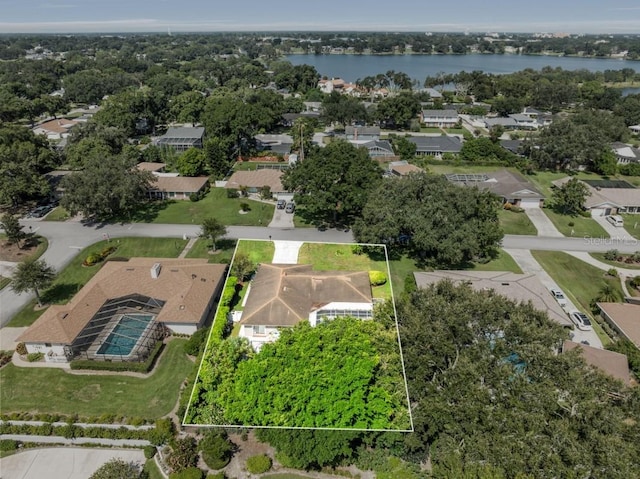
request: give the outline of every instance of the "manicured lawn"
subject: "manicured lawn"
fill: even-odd
[[[52,210],[46,217],[46,221],[65,221],[70,218],[70,216],[66,209],[60,206],[59,206]]]
[[[556,212],[550,208],[543,208],[544,213],[547,215],[559,231],[565,236],[581,237],[604,238],[609,238],[609,235],[593,218],[580,216],[570,216],[561,214]],[[573,223],[572,227],[569,223]]]
[[[174,339],[168,344],[151,376],[142,378],[120,375],[112,375],[70,374],[58,369],[42,368],[18,368],[11,363],[0,370],[0,395],[3,413],[22,412],[58,413],[66,415],[99,416],[103,414],[154,419],[168,414],[176,404],[181,384],[195,365],[188,359],[183,350],[185,339]]]
[[[236,246],[236,240],[232,239],[223,239],[216,241],[216,254],[209,254],[211,244],[209,240],[202,239],[198,239],[191,249],[187,254],[186,258],[207,258],[210,263],[230,263]]]
[[[10,283],[11,279],[6,277],[0,276],[0,291]]]
[[[472,267],[466,269],[481,271],[508,271],[516,273],[523,273],[520,268],[510,255],[503,250],[499,250],[498,257],[486,263],[474,263]]]
[[[394,294],[397,297],[400,293],[404,292],[404,282],[406,277],[416,271],[422,270],[416,266],[415,261],[405,255],[404,255],[397,259],[389,259],[389,267],[391,276],[391,280]]]
[[[236,255],[241,254],[248,256],[251,261],[256,264],[261,263],[272,263],[274,252],[275,254],[275,244],[271,241],[247,240],[240,240],[237,246]]]
[[[147,460],[144,467],[144,471],[146,471],[149,479],[164,479],[164,477],[159,470],[157,465],[156,464],[154,458]]]
[[[640,239],[640,214],[620,214],[623,218],[624,222],[624,227],[628,233],[637,239]],[[640,250],[640,243],[638,246],[638,250]]]
[[[159,238],[121,238],[116,240],[98,242],[82,250],[71,262],[68,266],[59,273],[50,288],[42,293],[43,303],[60,304],[65,304],[93,277],[104,263],[100,263],[91,267],[85,267],[81,264],[90,253],[99,253],[109,246],[117,246],[117,250],[110,256],[115,257],[159,257],[176,258],[188,242],[181,239]],[[28,304],[7,324],[12,327],[28,326],[34,322],[45,310],[34,311],[35,299]]]
[[[275,206],[272,204],[264,203],[246,198],[227,198],[226,188],[212,188],[205,198],[197,202],[187,201],[175,201],[158,204],[157,210],[146,215],[142,212],[135,221],[168,224],[201,224],[203,219],[209,217],[214,217],[227,226],[233,225],[266,226],[272,219]],[[246,203],[250,204],[250,210],[245,214],[240,213],[240,203]]]
[[[516,235],[537,235],[537,230],[529,218],[524,212],[518,213],[503,209],[499,209],[499,218],[500,224],[505,234]]]
[[[387,263],[383,247],[370,247],[375,249],[373,254],[369,255],[365,253],[357,254],[353,253],[353,245],[343,244],[305,243],[301,248],[299,253],[298,260],[298,264],[312,264],[315,270],[346,271],[381,271],[388,275]],[[388,280],[384,285],[373,287],[372,291],[374,298],[387,298],[391,297],[391,286]]]
[[[640,265],[636,264],[629,264],[621,262],[613,261],[605,259],[605,253],[588,253],[594,258],[615,268],[630,269],[636,269],[640,270],[640,269]]]
[[[603,271],[563,252],[545,251],[532,251],[533,256],[573,302],[578,307],[592,317],[590,305],[591,300],[598,296],[599,291],[605,283],[609,283],[619,294],[622,299],[622,292],[620,281],[616,278],[607,277]],[[598,324],[593,320],[594,329],[605,346],[610,340]]]
[[[420,132],[423,133],[434,133],[441,134],[442,132],[442,130],[440,128],[436,127],[427,127],[421,126],[420,128]]]

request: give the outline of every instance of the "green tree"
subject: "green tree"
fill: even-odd
[[[415,158],[416,154],[417,145],[409,140],[404,136],[397,136],[392,139],[392,143],[395,153],[403,160],[411,160]]]
[[[102,221],[116,217],[129,216],[137,209],[144,200],[151,185],[155,179],[149,172],[141,171],[135,168],[135,161],[121,156],[102,157],[98,156],[86,158],[84,169],[67,176],[62,180],[61,185],[65,190],[65,194],[59,203],[72,214],[82,213],[85,218],[90,218]]]
[[[187,91],[181,93],[172,100],[170,110],[171,117],[176,121],[180,123],[190,123],[194,126],[199,122],[205,106],[205,98],[202,93],[195,91]]]
[[[192,177],[200,176],[205,173],[207,160],[205,153],[202,149],[196,148],[190,148],[179,156],[177,159],[177,169],[181,176]]]
[[[286,171],[283,177],[283,184],[287,190],[295,192],[294,198],[297,205],[302,209],[301,213],[314,223],[319,225],[324,223],[350,225],[360,214],[366,202],[368,194],[381,182],[382,172],[379,166],[369,158],[366,150],[358,148],[342,140],[335,140],[325,147],[315,150],[302,161]]]
[[[335,91],[323,98],[322,105],[322,112],[321,116],[326,123],[336,123],[345,126],[357,120],[366,121],[368,115],[364,106],[357,98],[346,95],[345,96]]]
[[[480,162],[494,162],[498,161],[507,163],[511,160],[514,160],[514,156],[500,145],[497,141],[494,142],[491,138],[485,137],[479,137],[464,141],[459,156],[461,160],[471,162],[477,161]]]
[[[229,171],[232,165],[232,161],[229,156],[230,145],[225,141],[217,137],[209,136],[205,142],[204,147],[204,151],[206,160],[207,168],[211,175],[216,179],[222,179]]]
[[[617,290],[613,286],[610,282],[604,282],[598,292],[594,302],[604,302],[602,303],[611,302],[617,302],[621,300]]]
[[[239,281],[246,281],[253,273],[256,269],[257,265],[251,261],[248,255],[241,253],[235,255],[232,267],[232,274],[237,277]]]
[[[225,430],[209,429],[203,439],[199,442],[198,446],[202,454],[202,458],[209,468],[216,470],[225,467],[230,461],[233,454],[234,446],[229,440]]]
[[[212,245],[212,249],[215,250],[216,248],[216,241],[219,237],[223,236],[227,233],[227,229],[217,218],[213,217],[209,217],[204,219],[201,226],[200,237],[210,240]]]
[[[499,201],[492,193],[452,184],[443,177],[426,174],[419,174],[404,178],[389,178],[371,193],[360,218],[353,226],[355,238],[362,243],[385,243],[395,252],[403,251],[420,261],[439,267],[456,267],[475,260],[494,257],[503,235],[497,218]]]
[[[587,186],[576,178],[572,178],[560,187],[553,189],[552,196],[554,206],[565,214],[569,214],[573,215],[578,214],[583,211],[586,198],[591,194]]]
[[[16,244],[20,245],[20,243],[27,235],[23,230],[23,226],[19,222],[17,217],[9,213],[5,213],[0,219],[0,228],[2,228],[7,237],[7,242],[10,244]]]
[[[198,460],[198,445],[196,439],[191,436],[187,436],[174,439],[171,444],[171,451],[167,457],[166,462],[173,472],[180,472],[191,467],[196,467]]]
[[[617,170],[617,159],[613,151],[606,150],[598,157],[594,160],[593,165],[593,169],[595,172],[604,176],[612,176],[616,174]]]
[[[137,464],[133,462],[128,462],[118,458],[113,458],[104,464],[90,476],[90,479],[133,479],[140,478],[142,472]]]
[[[42,303],[40,291],[48,287],[53,281],[55,277],[55,270],[43,260],[32,260],[19,263],[16,268],[12,276],[11,288],[18,293],[29,291],[33,291],[35,293],[38,305],[42,307]]]
[[[397,95],[385,98],[378,104],[375,115],[378,120],[389,128],[400,129],[404,129],[408,127],[411,120],[416,118],[421,108],[420,102],[413,93],[404,91]]]

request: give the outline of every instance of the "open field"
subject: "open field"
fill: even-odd
[[[115,257],[159,257],[176,258],[186,245],[187,241],[179,239],[161,238],[120,238],[116,240],[98,242],[84,249],[73,259],[69,265],[60,272],[50,287],[42,293],[43,303],[56,304],[65,304],[96,274],[104,263],[99,263],[91,267],[86,267],[81,264],[90,253],[99,253],[109,246],[117,246],[117,250],[110,256]],[[7,325],[11,327],[27,326],[32,324],[46,309],[35,311],[34,307],[36,303],[35,298],[21,310]]]
[[[503,209],[500,209],[498,215],[500,224],[505,234],[516,235],[537,235],[537,230],[525,212],[518,213]]]
[[[605,272],[563,252],[543,251],[532,251],[533,256],[578,308],[592,316],[590,304],[592,299],[598,296],[599,291],[605,283],[610,284],[622,298],[622,291],[619,279],[607,276]],[[593,322],[594,328],[604,345],[608,344],[611,340],[597,323]]]
[[[18,368],[11,363],[0,370],[0,395],[3,413],[22,412],[58,413],[66,415],[97,416],[104,414],[151,419],[159,418],[169,413],[176,403],[181,384],[194,366],[183,351],[185,339],[173,339],[168,343],[153,372],[149,377],[143,378],[121,375],[70,374],[59,369],[41,368]]]

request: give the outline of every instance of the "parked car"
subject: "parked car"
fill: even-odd
[[[288,213],[293,213],[295,209],[295,204],[292,202],[290,202],[286,204],[285,212]]]
[[[617,227],[622,227],[624,226],[624,222],[622,217],[618,215],[611,215],[606,217],[606,220],[613,225]]]
[[[562,306],[564,306],[568,304],[564,294],[561,290],[556,288],[552,288],[550,291],[558,303]]]
[[[590,321],[586,314],[578,311],[574,311],[570,313],[570,318],[575,325],[576,325],[579,330],[588,331],[592,330],[592,326]]]
[[[48,206],[41,206],[37,207],[30,212],[27,216],[30,217],[40,218],[44,216],[50,212],[54,207],[50,205],[46,205]]]
[[[279,199],[277,202],[277,209],[285,209],[286,204],[286,200],[282,199]]]

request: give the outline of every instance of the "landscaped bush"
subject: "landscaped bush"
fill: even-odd
[[[227,189],[226,192],[227,198],[238,198],[239,196],[239,191],[236,189]]]
[[[100,256],[104,259],[111,254],[117,250],[117,247],[115,246],[110,246],[105,248],[104,248],[100,254]]]
[[[168,479],[204,479],[205,475],[203,471],[196,467],[190,467],[179,472],[170,474]]]
[[[358,255],[362,255],[364,252],[364,250],[362,246],[358,244],[354,245],[353,245],[351,249],[353,254]]]
[[[44,356],[44,354],[40,352],[36,352],[38,353],[31,353],[27,355],[27,361],[30,362],[37,362],[42,360]]]
[[[618,273],[616,269],[615,268],[611,268],[607,271],[607,275],[608,275],[612,277],[617,277],[618,275]]]
[[[88,437],[104,439],[125,439],[146,440],[150,435],[150,430],[139,430],[122,427],[116,428],[107,428],[98,426],[84,427],[77,426],[71,422],[64,425],[55,426],[49,423],[40,425],[30,424],[14,424],[3,422],[0,426],[0,434],[18,434],[46,436],[61,436],[67,438],[84,437]]]
[[[611,249],[613,250],[609,250],[604,253],[604,258],[607,260],[612,261],[616,261],[619,256],[619,251],[615,249]]]
[[[24,342],[21,342],[17,344],[16,349],[15,351],[20,355],[25,355],[27,354],[27,350],[26,346]]]
[[[210,430],[199,443],[199,447],[202,454],[202,458],[209,468],[216,470],[224,467],[230,462],[233,451],[233,445],[228,439],[225,432],[220,430]]]
[[[266,472],[271,469],[272,463],[272,459],[265,455],[258,455],[248,458],[247,463],[247,469],[250,473],[255,474],[261,474]]]
[[[148,358],[143,362],[131,362],[109,361],[83,360],[82,359],[70,361],[70,368],[80,370],[96,370],[119,371],[129,371],[133,372],[146,373],[150,371],[155,363],[156,358],[157,358],[162,350],[164,345],[162,341],[158,341],[154,347],[150,352]]]
[[[170,418],[161,418],[156,420],[154,429],[150,431],[148,438],[152,445],[157,446],[168,444],[173,438],[175,434],[175,426],[173,422]]]
[[[385,284],[387,281],[387,277],[385,273],[381,271],[369,271],[369,275],[370,283],[373,286],[379,286]]]
[[[201,353],[204,348],[209,332],[209,328],[202,328],[194,333],[184,345],[184,350],[186,354],[193,356],[197,356]]]
[[[222,471],[215,473],[211,473],[207,474],[206,479],[227,479],[227,477],[223,471]]]
[[[640,275],[637,275],[630,280],[630,285],[635,288],[640,288]]]
[[[0,451],[4,452],[17,450],[18,446],[18,441],[7,439],[2,439],[4,440],[0,440]]]
[[[246,212],[250,210],[250,205],[248,203],[244,202],[240,204],[240,207],[243,212]]]
[[[0,367],[1,367],[10,362],[12,358],[12,352],[10,351],[0,351]]]
[[[87,256],[87,257],[83,262],[84,267],[85,266],[92,266],[98,263],[103,259],[101,255],[97,253],[92,253]]]
[[[143,450],[144,451],[144,455],[146,459],[150,459],[154,457],[156,455],[157,451],[156,447],[152,446],[145,446]]]
[[[174,471],[178,472],[197,467],[198,457],[197,441],[191,436],[185,436],[187,437],[175,439],[171,445],[171,452],[167,455],[166,460],[167,465]]]

